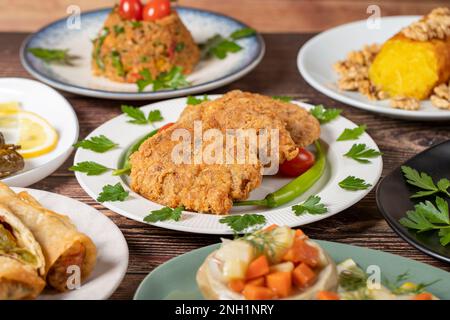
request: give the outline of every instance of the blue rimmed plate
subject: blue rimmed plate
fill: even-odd
[[[26,39],[23,44],[20,51],[21,62],[27,71],[38,79],[56,88],[77,94],[100,98],[130,100],[141,100],[160,99],[181,96],[203,92],[225,85],[242,77],[248,73],[258,65],[264,55],[265,49],[263,38],[259,35],[239,40],[239,45],[244,49],[236,53],[228,55],[225,60],[211,59],[202,61],[198,64],[193,73],[188,76],[191,86],[174,90],[152,91],[137,92],[137,85],[114,82],[104,78],[93,76],[91,72],[91,64],[92,40],[96,37],[111,9],[109,8],[81,13],[81,29],[67,29],[67,19],[59,20],[43,28]],[[234,31],[248,26],[230,17],[208,11],[177,6],[177,10],[184,23],[191,32],[196,42],[201,43],[216,34],[227,36]],[[70,53],[80,57],[75,66],[62,66],[46,64],[29,53],[28,49],[35,47],[69,49]]]

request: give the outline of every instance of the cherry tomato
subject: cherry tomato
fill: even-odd
[[[140,1],[141,0],[121,0],[119,6],[119,13],[122,18],[128,20],[135,20],[137,21],[142,20],[142,13],[143,7]]]
[[[159,133],[165,130],[171,126],[175,124],[171,122],[169,123],[168,123],[162,127],[158,129],[158,133]]]
[[[308,150],[303,148],[299,148],[299,152],[297,156],[293,159],[288,161],[283,162],[280,166],[280,171],[283,175],[292,177],[296,177],[302,174],[312,167],[315,161],[315,156]]]
[[[171,12],[171,7],[170,0],[149,0],[147,4],[145,6],[143,10],[143,20],[148,21],[154,21],[162,18],[170,14]]]

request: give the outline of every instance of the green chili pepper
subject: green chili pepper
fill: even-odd
[[[258,200],[250,200],[234,202],[234,206],[242,206],[251,205],[264,206],[272,208],[280,206],[297,198],[315,184],[324,172],[326,164],[326,157],[319,142],[317,140],[315,144],[317,151],[317,158],[314,165],[304,173],[273,193],[269,193],[264,199]]]
[[[135,151],[137,151],[144,141],[153,136],[157,133],[159,129],[156,129],[141,138],[136,142],[128,148],[127,152],[125,154],[122,166],[123,167],[115,170],[111,173],[115,176],[126,174],[128,175],[131,170],[130,157]]]

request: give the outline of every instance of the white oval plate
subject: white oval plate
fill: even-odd
[[[345,191],[338,186],[338,182],[351,175],[364,179],[374,187],[382,172],[382,161],[381,157],[373,159],[371,164],[360,164],[353,160],[343,156],[355,142],[364,143],[371,148],[379,150],[376,144],[366,132],[356,141],[337,142],[336,139],[345,128],[355,128],[355,124],[343,117],[339,117],[335,120],[322,126],[321,140],[327,147],[327,169],[321,179],[306,193],[294,201],[277,208],[235,207],[231,210],[231,214],[256,213],[266,216],[267,224],[287,225],[292,227],[306,224],[329,217],[353,205],[365,196],[371,188],[361,191]],[[99,135],[104,135],[120,145],[117,148],[102,154],[83,149],[78,149],[75,155],[74,163],[85,161],[94,161],[110,168],[118,167],[126,149],[138,139],[154,129],[149,126],[136,125],[130,124],[125,116],[121,115],[107,122],[91,132],[87,138]],[[107,202],[101,203],[106,207],[122,215],[143,223],[143,218],[153,210],[160,209],[162,206],[144,198],[130,189],[127,180],[108,173],[98,176],[89,176],[76,171],[76,177],[81,186],[92,198],[96,199],[102,190],[103,186],[109,184],[113,185],[119,182],[130,192],[130,196],[123,202]],[[230,228],[218,222],[223,216],[208,214],[202,214],[185,211],[180,221],[165,221],[154,224],[164,228],[196,233],[215,234],[232,234]],[[165,119],[157,125],[162,126],[166,123],[176,121],[186,104],[186,98],[179,98],[152,104],[142,107],[143,112],[159,109]],[[305,200],[310,194],[317,194],[322,198],[322,202],[328,207],[328,214],[316,215],[305,214],[298,217],[292,213],[291,206]],[[265,176],[261,185],[251,193],[250,199],[260,199],[289,182],[289,178],[274,176]],[[308,109],[311,105],[300,103],[296,103]],[[210,95],[211,99],[219,98],[219,95]]]
[[[97,35],[111,9],[98,10],[81,13],[81,29],[67,29],[67,19],[61,19],[43,28],[25,40],[20,50],[21,62],[25,69],[36,78],[56,88],[77,94],[100,98],[130,100],[141,100],[160,99],[204,92],[225,85],[242,77],[255,68],[264,56],[265,46],[263,39],[260,35],[239,40],[239,44],[243,49],[239,52],[228,55],[224,60],[212,59],[201,61],[187,78],[192,84],[191,86],[174,90],[163,90],[154,92],[149,88],[143,92],[137,92],[137,84],[127,84],[115,82],[99,77],[94,77],[91,72],[91,63],[92,41]],[[177,10],[184,23],[191,32],[196,42],[200,44],[216,34],[227,36],[237,29],[248,26],[232,18],[213,12],[197,9],[177,6]],[[69,49],[71,53],[81,57],[75,67],[58,66],[45,64],[28,52],[28,48],[35,47]]]
[[[87,280],[83,283],[79,289],[74,290],[63,293],[50,292],[45,290],[38,298],[44,300],[101,300],[109,298],[121,283],[127,270],[129,254],[127,243],[122,233],[119,229],[111,220],[95,209],[79,201],[57,194],[39,190],[19,188],[13,188],[14,192],[27,191],[41,203],[44,207],[61,214],[66,215],[73,221],[79,231],[84,233],[89,236],[97,247],[97,262],[93,272]]]
[[[342,25],[319,34],[308,41],[300,50],[297,59],[297,66],[304,79],[314,88],[324,94],[334,99],[358,108],[396,118],[415,120],[450,120],[450,111],[442,110],[432,106],[429,100],[421,101],[421,109],[416,112],[391,108],[388,100],[378,101],[371,101],[363,95],[357,92],[343,91],[339,90],[337,86],[338,76],[333,68],[333,64],[344,59],[351,50],[359,50],[366,44],[377,43],[381,44],[398,32],[402,28],[419,19],[417,15],[380,18],[380,29],[369,29],[365,20]]]
[[[39,115],[45,119],[56,129],[59,138],[56,148],[50,152],[41,156],[25,160],[25,166],[23,170],[0,180],[10,186],[21,187],[26,187],[48,176],[61,166],[70,155],[73,149],[72,145],[77,141],[79,132],[79,126],[77,117],[72,107],[66,99],[55,90],[48,86],[37,81],[19,78],[0,78],[0,102],[19,101],[21,109],[33,112]]]

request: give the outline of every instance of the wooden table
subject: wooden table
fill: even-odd
[[[228,86],[214,91],[214,93],[223,93],[233,89],[246,90],[271,95],[288,95],[315,104],[321,103],[327,106],[344,108],[344,116],[359,124],[367,124],[369,133],[377,143],[383,153],[384,165],[383,176],[415,154],[432,145],[450,138],[450,122],[415,122],[394,120],[356,109],[335,101],[315,91],[300,77],[296,64],[297,49],[314,34],[264,34],[267,47],[266,54],[260,65],[250,74]],[[73,173],[67,170],[73,161],[73,156],[55,173],[31,187],[68,196],[91,205],[112,219],[121,229],[128,243],[130,254],[129,268],[124,280],[112,297],[114,299],[131,299],[137,287],[143,278],[156,267],[168,260],[185,252],[218,242],[219,236],[191,234],[167,230],[136,222],[116,214],[105,208],[89,197],[78,184]],[[304,231],[312,237],[382,250],[424,262],[449,271],[450,266],[424,254],[409,245],[393,232],[377,210],[374,191],[356,205],[328,219],[303,227]],[[106,121],[120,114],[120,106],[124,101],[101,100],[63,93],[74,107],[80,123],[80,138],[84,138],[87,134]],[[30,77],[22,67],[19,60],[19,46],[27,34],[19,33],[0,33],[0,77]],[[136,105],[143,105],[147,102],[136,102]]]

